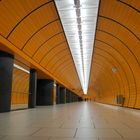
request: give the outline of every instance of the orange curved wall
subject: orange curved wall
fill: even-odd
[[[140,4],[140,0],[101,0],[100,5],[98,21],[96,33],[95,45],[93,59],[91,78],[90,85],[94,89],[96,101],[109,104],[116,104],[116,96],[120,94],[125,97],[125,101],[123,106],[127,107],[136,108],[140,108],[140,9],[139,11]],[[113,74],[112,70],[113,66],[117,68],[117,72]]]
[[[14,68],[13,71],[12,87],[12,92],[11,103],[12,107],[16,108],[16,109],[18,108],[27,107],[28,103],[29,87],[29,74],[24,72],[25,71],[20,70],[16,68]]]

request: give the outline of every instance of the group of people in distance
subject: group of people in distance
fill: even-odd
[[[91,98],[86,98],[83,100],[87,101],[91,101]]]

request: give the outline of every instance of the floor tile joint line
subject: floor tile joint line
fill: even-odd
[[[124,139],[123,135],[122,135],[115,129],[114,128],[115,132],[118,132],[116,133],[120,135],[122,139]]]
[[[40,128],[34,132],[30,135],[28,136],[33,136],[33,135],[38,132],[43,128]]]
[[[73,138],[75,138],[78,130],[78,129],[77,127],[74,135]]]

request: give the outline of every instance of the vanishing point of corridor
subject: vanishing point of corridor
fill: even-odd
[[[140,110],[135,110],[124,108],[106,105],[92,102],[82,102],[80,103],[73,103],[62,105],[39,107],[35,109],[27,110],[14,111],[9,113],[0,114],[0,140],[140,140]]]

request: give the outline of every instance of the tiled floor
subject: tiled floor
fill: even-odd
[[[8,113],[0,113],[0,140],[140,140],[140,110],[135,110],[106,105],[90,102],[82,102],[80,103],[73,103],[62,105],[51,106],[43,107],[39,107],[35,109],[27,110],[15,111]]]

